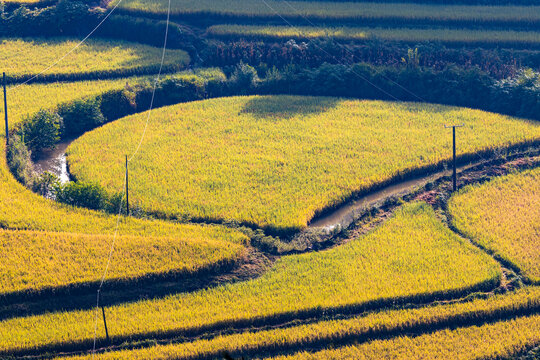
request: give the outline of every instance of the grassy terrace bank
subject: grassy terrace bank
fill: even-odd
[[[477,6],[455,5],[439,5],[399,3],[352,2],[296,1],[284,2],[276,0],[266,0],[267,5],[259,0],[177,0],[172,3],[172,14],[176,17],[192,18],[198,21],[203,21],[199,17],[203,14],[215,19],[226,18],[238,20],[247,19],[273,19],[283,23],[277,14],[289,19],[295,19],[302,20],[303,15],[313,20],[330,21],[370,22],[401,23],[443,23],[476,25],[503,24],[524,27],[540,27],[540,6]],[[124,0],[119,7],[126,12],[136,13],[146,15],[159,15],[166,14],[168,2],[164,0]],[[118,0],[114,0],[109,6],[114,6]]]
[[[451,198],[449,204],[449,208],[453,224],[462,232],[482,246],[522,271],[523,275],[531,282],[540,283],[540,218],[540,168],[498,178],[486,183],[465,188]]]
[[[395,28],[337,27],[293,27],[283,26],[215,25],[208,28],[207,32],[210,36],[222,38],[245,38],[282,40],[291,38],[300,39],[332,38],[341,41],[363,41],[376,39],[414,43],[421,42],[439,42],[449,45],[476,45],[522,47],[540,47],[540,32],[526,31],[482,30],[460,29],[441,29],[437,28],[429,29]]]
[[[0,59],[0,68],[6,72],[8,81],[22,81],[40,73],[40,76],[35,80],[73,80],[108,77],[112,76],[119,77],[157,73],[159,69],[161,56],[161,49],[145,45],[116,40],[97,40],[91,39],[87,41],[60,61],[51,69],[41,73],[47,66],[46,64],[52,64],[70,51],[78,44],[80,40],[65,38],[42,39],[28,38],[19,39],[11,38],[2,38],[0,42],[0,51],[3,55]],[[164,72],[176,71],[186,66],[190,60],[189,55],[183,50],[168,50],[165,57]]]
[[[451,138],[440,134],[447,122],[464,123],[465,127],[461,132],[460,155],[471,155],[477,152],[540,139],[540,127],[537,123],[471,109],[428,104],[349,100],[334,98],[290,96],[253,96],[214,99],[166,107],[153,111],[153,126],[149,127],[137,160],[130,164],[132,200],[146,211],[166,217],[182,217],[212,221],[231,219],[281,232],[304,228],[316,214],[325,209],[337,206],[358,193],[411,172],[435,166],[449,160],[451,155]],[[79,180],[94,180],[112,193],[122,190],[123,155],[136,147],[147,116],[143,113],[113,122],[82,136],[68,148],[68,160],[71,173]]]
[[[351,312],[404,302],[423,302],[462,295],[472,290],[490,289],[498,284],[501,274],[499,264],[466,241],[459,238],[438,221],[432,208],[424,203],[414,203],[405,206],[396,212],[392,219],[366,236],[353,240],[347,244],[327,251],[281,257],[269,271],[257,279],[233,284],[228,284],[190,293],[182,293],[155,300],[141,301],[108,307],[107,321],[115,325],[110,334],[114,343],[119,343],[132,339],[169,337],[173,334],[195,334],[213,329],[221,329],[231,326],[261,325],[335,312]],[[0,322],[0,353],[15,353],[50,348],[54,349],[87,348],[93,337],[93,310],[61,312],[11,319]],[[99,339],[104,335],[100,328]]]

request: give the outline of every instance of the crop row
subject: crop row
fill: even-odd
[[[319,211],[336,206],[359,193],[412,172],[435,167],[448,160],[451,154],[451,137],[441,132],[446,123],[464,123],[459,148],[461,156],[539,139],[540,125],[530,122],[476,110],[415,103],[377,102],[314,97],[276,96],[222,98],[165,107],[153,112],[153,126],[148,129],[138,159],[130,164],[132,198],[146,211],[168,217],[184,217],[207,220],[231,219],[280,232],[303,228]],[[123,154],[136,148],[146,117],[144,113],[124,118],[85,134],[68,148],[68,159],[71,173],[80,181],[95,181],[112,193],[122,188]]]
[[[538,47],[540,43],[540,33],[531,31],[455,29],[434,28],[430,29],[398,28],[316,27],[259,26],[255,25],[215,25],[208,28],[207,32],[210,36],[222,38],[247,38],[280,40],[293,38],[300,39],[330,38],[340,41],[351,41],[384,40],[413,43],[424,42],[438,42],[450,45],[478,45],[520,47]]]
[[[78,47],[54,66],[54,68],[41,73],[46,68],[46,64],[51,64],[77,46],[80,41],[67,38],[39,39],[23,39],[5,38],[0,41],[0,50],[4,55],[0,61],[0,66],[6,73],[8,82],[16,82],[28,79],[35,75],[40,74],[36,81],[53,80],[73,80],[105,77],[110,76],[122,77],[157,73],[160,65],[161,49],[149,46],[115,40],[89,40]],[[190,59],[188,54],[181,50],[167,50],[164,65],[164,71],[177,71],[189,63]]]
[[[455,226],[473,240],[522,271],[529,280],[536,283],[540,282],[540,225],[540,167],[532,170],[497,178],[487,183],[462,189],[459,194],[452,197],[449,203],[449,210]]]
[[[522,288],[512,293],[450,304],[433,305],[415,309],[389,310],[364,314],[347,319],[321,321],[303,325],[257,331],[250,331],[229,335],[218,335],[213,338],[175,344],[166,344],[135,350],[115,351],[96,355],[96,359],[105,360],[126,358],[159,360],[166,359],[208,359],[219,357],[224,351],[236,356],[255,355],[283,351],[294,351],[303,348],[315,348],[326,345],[330,342],[335,344],[353,341],[363,341],[379,337],[385,337],[407,333],[443,329],[447,327],[463,326],[530,313],[536,313],[540,308],[540,287]],[[83,360],[91,356],[74,356],[68,360]]]
[[[113,239],[113,235],[89,235],[69,233],[0,230],[0,275],[3,279],[0,285],[0,295],[13,292],[39,292],[48,289],[97,283],[103,273]],[[244,246],[217,240],[211,240],[201,232],[195,231],[180,238],[170,237],[147,237],[118,236],[115,240],[114,250],[107,279],[114,282],[126,281],[140,278],[180,274],[190,274],[211,268],[233,263],[242,255]]]
[[[168,337],[172,334],[193,334],[233,326],[260,325],[336,312],[353,312],[405,302],[424,302],[461,295],[470,291],[491,289],[499,283],[501,274],[499,265],[488,256],[454,234],[437,220],[431,207],[423,203],[413,203],[399,210],[392,219],[369,235],[329,251],[288,256],[279,259],[269,271],[257,279],[239,283],[229,284],[190,293],[182,293],[164,298],[112,306],[107,309],[107,318],[111,340],[116,343],[131,339]],[[87,348],[93,335],[92,311],[71,311],[9,319],[0,323],[0,351],[6,353],[29,352],[45,349]],[[100,330],[98,339],[103,340],[104,333]]]
[[[365,2],[296,1],[284,2],[277,0],[268,0],[264,2],[257,0],[201,0],[197,1],[179,0],[172,3],[171,12],[173,16],[200,22],[202,15],[206,16],[205,21],[233,20],[238,21],[269,20],[283,22],[280,16],[290,21],[297,21],[305,22],[303,17],[309,18],[313,21],[348,23],[352,22],[366,24],[380,23],[400,25],[408,24],[437,24],[442,23],[456,25],[500,25],[523,27],[538,27],[540,23],[540,13],[538,6],[478,6],[456,5],[437,5],[402,3],[387,3]],[[120,5],[120,9],[127,13],[151,16],[166,14],[168,2],[164,0],[154,1],[124,0]],[[109,6],[114,6],[117,1],[113,1]]]

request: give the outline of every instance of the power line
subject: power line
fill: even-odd
[[[379,87],[355,71],[351,67],[350,71],[354,73],[357,76],[362,79],[375,88],[393,99],[397,101],[401,101],[400,99]],[[289,27],[300,33],[299,29],[290,22],[280,14],[271,6],[270,6],[266,0],[261,0],[264,4],[286,23]],[[311,39],[307,38],[308,43],[309,42],[318,48],[323,52],[331,57],[337,62],[342,65],[347,65],[325,50]],[[405,90],[422,101],[427,102],[427,101],[416,95],[405,88],[399,84],[381,74],[385,78],[396,85],[397,85]],[[298,14],[308,21],[310,21],[305,17],[301,13],[297,11]],[[289,4],[289,5],[293,10],[295,9]],[[349,50],[345,48],[346,51],[350,51]],[[353,56],[355,55],[351,53]],[[288,3],[284,0],[287,4]]]
[[[91,32],[76,45],[53,63],[46,68],[30,78],[23,82],[9,89],[9,91],[15,90],[15,89],[30,82],[54,67],[69,55],[83,44],[89,37],[93,35],[118,7],[122,2],[124,0],[119,0],[113,8],[109,12]]]
[[[400,84],[394,81],[388,77],[383,74],[380,74],[381,76],[402,89],[411,95],[424,102],[429,102],[420,96],[411,91]],[[302,14],[299,10],[294,7],[286,0],[281,0],[289,7],[305,20],[313,27],[317,27],[311,20]],[[345,46],[341,47],[347,52],[354,57],[356,55]],[[330,37],[327,32],[327,37],[331,38]]]
[[[109,252],[107,263],[98,288],[97,292],[95,316],[94,329],[94,334],[92,354],[92,359],[94,359],[96,349],[97,331],[97,326],[99,315],[99,310],[101,291],[110,266],[115,243],[118,233],[119,223],[122,210],[123,200],[126,193],[125,191],[127,179],[127,171],[124,178],[123,190],[116,222],[116,225],[112,243]],[[171,0],[168,0],[168,9],[166,26],[160,66],[153,88],[151,100],[144,130],[137,147],[129,158],[126,157],[126,164],[132,160],[138,152],[146,133],[151,113],[154,103],[156,89],[162,72],[166,52],[168,33],[170,20]]]

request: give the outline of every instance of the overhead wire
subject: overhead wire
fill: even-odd
[[[372,82],[351,68],[350,71],[363,80],[384,94],[397,101],[403,101],[394,95],[383,89]],[[291,28],[300,33],[299,29],[284,17],[274,8],[265,0],[261,0],[264,4],[266,6],[276,14],[280,18]],[[308,38],[307,39],[308,42],[315,46],[324,53],[331,57],[338,63],[341,65],[347,65],[333,55],[328,52],[323,48],[312,40]],[[398,84],[382,74],[380,75],[396,85],[405,89],[402,85]],[[419,99],[425,102],[425,100],[418,96],[408,90],[405,90]],[[300,16],[309,21],[306,17],[301,14],[297,9],[296,11]],[[290,5],[287,1],[283,0],[294,10],[296,9]],[[346,51],[350,51],[349,50],[345,48]]]
[[[381,76],[393,84],[396,85],[406,92],[418,99],[424,102],[429,102],[423,98],[415,93],[411,91],[402,85],[396,82],[390,78],[383,74],[380,74]],[[296,8],[291,5],[289,1],[285,0],[281,0],[297,14],[300,16],[312,26],[317,28],[317,25],[312,22],[309,18],[305,16]],[[356,55],[345,46],[341,47],[354,58]],[[331,38],[331,36],[327,34],[327,37]]]
[[[127,172],[124,177],[124,181],[122,189],[122,195],[117,216],[116,225],[112,243],[111,244],[105,269],[102,275],[99,287],[97,291],[94,325],[94,333],[92,353],[92,359],[94,359],[97,341],[97,327],[99,316],[99,311],[101,291],[105,282],[107,273],[108,273],[114,249],[115,243],[117,238],[120,220],[123,205],[123,201],[126,194],[125,189],[127,178]],[[151,99],[144,129],[138,144],[135,150],[127,160],[126,166],[135,157],[138,152],[145,137],[154,103],[157,86],[159,82],[163,67],[167,45],[168,34],[169,30],[171,6],[171,0],[169,0],[168,3],[167,19],[161,58],[160,67],[153,86]]]
[[[112,14],[118,7],[122,2],[124,0],[119,0],[115,5],[107,14],[98,24],[93,30],[71,49],[49,66],[25,81],[14,86],[9,89],[9,91],[15,90],[19,87],[29,83],[30,82],[51,69],[57,65],[69,55],[72,53],[91,37],[102,25]]]

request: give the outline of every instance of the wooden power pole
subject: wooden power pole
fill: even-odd
[[[8,118],[7,98],[6,79],[6,75],[4,71],[3,74],[3,86],[4,100],[4,104],[5,124],[5,130],[6,142],[6,146],[9,145],[9,137]]]
[[[451,125],[449,126],[445,125],[445,128],[452,128],[453,138],[453,191],[455,192],[457,189],[457,176],[456,145],[456,128],[459,127],[463,127],[464,125],[465,124],[461,124],[459,125]]]

